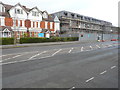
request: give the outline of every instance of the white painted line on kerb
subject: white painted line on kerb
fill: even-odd
[[[74,49],[72,48],[71,48],[68,53],[72,53],[70,52]]]
[[[81,51],[83,51],[83,47],[81,47]]]
[[[111,69],[117,68],[116,67],[116,66],[112,66]]]
[[[99,48],[101,47],[99,45],[95,45]]]
[[[107,72],[106,70],[102,72],[99,74],[101,75]]]
[[[59,50],[52,54],[52,56],[53,56],[62,50],[63,49],[59,49]]]
[[[88,82],[94,79],[94,77],[91,78],[85,81]]]
[[[42,52],[37,54],[29,58],[29,59],[33,59],[35,57],[47,52],[48,51],[44,51]]]

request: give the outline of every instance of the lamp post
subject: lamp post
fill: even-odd
[[[104,41],[104,37],[105,25],[102,26],[102,30],[101,34],[102,32],[102,38],[101,36],[102,43]]]
[[[112,32],[113,30],[111,28],[110,33],[110,37],[112,41]]]

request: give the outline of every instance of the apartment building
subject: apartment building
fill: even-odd
[[[59,20],[57,17],[57,16],[52,17],[47,11],[43,11],[39,10],[40,9],[36,7],[30,8],[25,7],[27,6],[22,5],[19,3],[18,3],[15,5],[3,4],[5,3],[0,2],[0,30],[1,34],[0,36],[3,37],[14,37],[14,36],[19,39],[19,38],[24,37],[27,35],[29,37],[37,37],[41,36],[39,35],[40,33],[44,34],[44,38],[45,37],[49,35],[56,35],[56,31],[57,32],[60,30],[59,25],[60,25]]]
[[[105,39],[109,39],[111,35],[111,31],[115,33],[116,33],[116,31],[114,32],[111,27],[112,27],[112,23],[105,21],[90,17],[75,13],[67,11],[61,11],[53,13],[50,15],[54,16],[58,16],[58,17],[60,21],[60,26],[61,36],[64,37],[69,37],[74,36],[72,37],[76,36],[81,37],[80,40],[94,40],[101,39],[101,40]]]

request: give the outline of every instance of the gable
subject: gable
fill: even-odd
[[[5,8],[3,4],[1,2],[0,4],[0,12],[5,12]]]
[[[46,12],[43,13],[43,18],[48,18],[48,13]]]
[[[10,29],[9,31],[6,27],[3,31],[4,32],[10,32]]]
[[[20,4],[16,4],[15,6],[10,9],[11,10],[18,9],[22,10],[27,13],[27,9],[26,11]]]
[[[55,16],[54,21],[56,22],[60,22],[57,16]]]

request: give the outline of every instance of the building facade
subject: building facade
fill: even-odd
[[[67,11],[61,11],[59,12],[54,13],[50,14],[53,16],[57,16],[59,18],[60,22],[60,32],[61,32],[60,36],[63,37],[81,37],[79,38],[81,41],[100,40],[110,40],[111,36],[111,33],[115,35],[116,36],[115,38],[119,37],[117,36],[117,32],[116,30],[112,30],[112,23],[105,21],[90,17],[86,16],[71,12]]]
[[[19,38],[27,36],[30,37],[39,37],[39,34],[42,33],[44,34],[44,37],[48,36],[49,33],[49,36],[52,35],[56,36],[56,33],[60,30],[60,26],[58,25],[60,25],[59,20],[57,17],[56,15],[56,17],[52,17],[51,15],[46,12],[48,11],[41,11],[36,7],[30,8],[32,9],[25,7],[27,6],[24,6],[19,3],[13,6],[14,5],[3,4],[5,3],[0,2],[0,28],[1,28],[0,30],[1,34],[0,36],[3,37],[15,37],[19,39]]]

